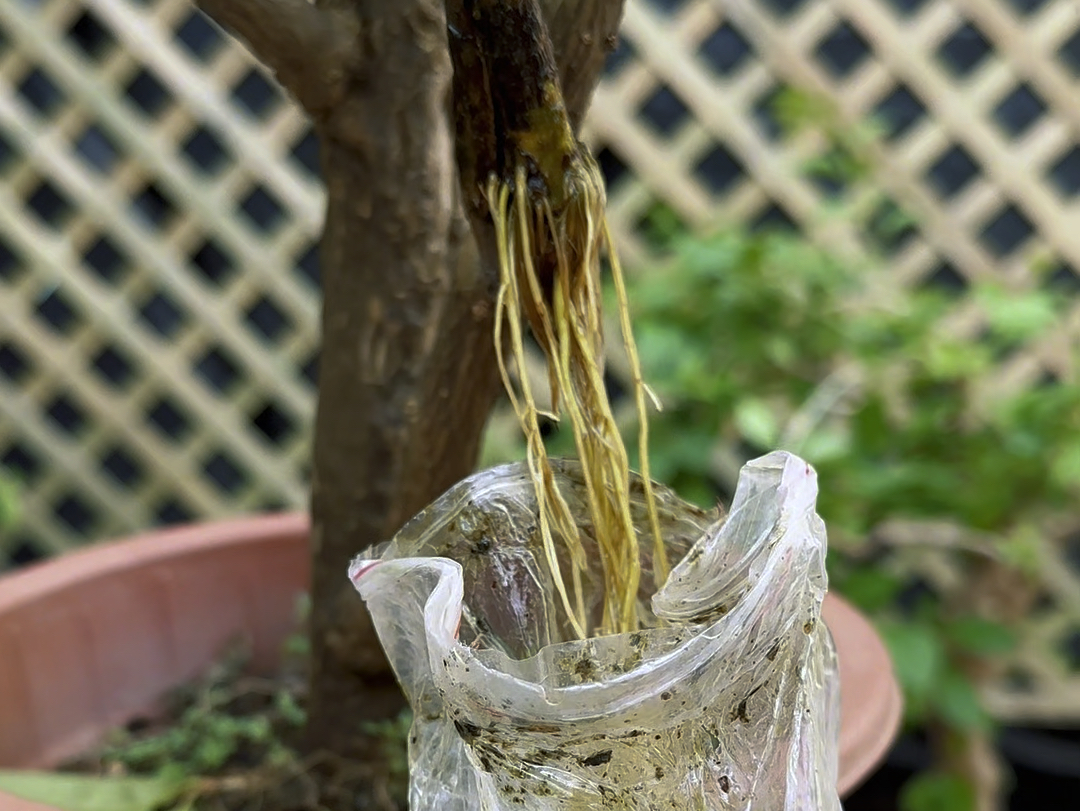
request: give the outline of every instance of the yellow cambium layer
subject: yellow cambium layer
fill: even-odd
[[[628,455],[616,425],[603,381],[604,345],[602,322],[601,254],[606,247],[617,296],[622,337],[630,364],[639,425],[639,451],[653,545],[653,576],[657,589],[667,577],[668,565],[648,470],[646,394],[631,328],[625,285],[605,217],[605,194],[597,165],[582,149],[566,176],[570,202],[556,216],[548,200],[535,201],[527,185],[525,168],[518,168],[513,185],[492,178],[486,191],[496,231],[501,281],[497,304],[495,340],[503,381],[526,438],[528,465],[535,485],[543,549],[574,633],[581,639],[591,634],[621,633],[639,628],[638,595],[641,576],[640,551],[630,512]],[[539,426],[537,402],[525,373],[524,312],[546,356],[553,408],[557,413],[565,407],[581,463],[604,577],[603,616],[599,627],[590,628],[581,587],[586,557],[570,509],[556,487]],[[569,589],[556,550],[556,535],[564,540],[571,571]],[[518,370],[520,393],[512,383],[505,355],[507,343]],[[549,268],[554,256],[554,278],[541,278],[540,267]]]

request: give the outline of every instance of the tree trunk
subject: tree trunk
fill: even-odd
[[[459,199],[450,98],[451,70],[442,0],[326,0],[316,7],[303,0],[200,0],[207,11],[241,35],[313,117],[320,140],[327,193],[326,223],[322,241],[323,327],[314,446],[312,506],[312,656],[308,732],[309,746],[348,757],[363,751],[362,721],[390,718],[404,706],[363,605],[346,578],[348,560],[368,546],[390,538],[403,523],[475,468],[484,426],[499,389],[492,333],[498,269],[481,262]],[[570,117],[576,126],[583,117],[607,52],[613,48],[623,0],[544,0]]]

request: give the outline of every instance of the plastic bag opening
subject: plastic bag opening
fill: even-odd
[[[643,628],[638,632],[575,640],[554,590],[536,535],[536,505],[524,463],[483,470],[456,486],[407,524],[391,542],[356,558],[349,573],[371,612],[382,643],[415,713],[410,746],[410,806],[413,810],[606,809],[816,809],[839,811],[836,783],[839,716],[837,663],[831,639],[819,616],[826,587],[824,526],[815,511],[816,476],[807,463],[787,453],[773,453],[745,465],[728,515],[710,515],[657,487],[663,538],[675,567],[662,589],[655,593],[651,576],[643,576],[638,608]],[[579,466],[561,459],[553,464],[558,484],[577,518],[589,561],[583,590],[594,622],[600,609],[598,555],[590,535]],[[632,489],[635,528],[647,532],[640,479]],[[648,543],[641,543],[643,573],[651,572]]]

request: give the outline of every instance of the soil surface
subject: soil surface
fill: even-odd
[[[92,751],[64,765],[61,770],[104,775],[173,775],[190,778],[189,783],[197,787],[185,800],[194,800],[193,805],[178,805],[185,811],[401,811],[407,808],[407,759],[405,748],[409,716],[358,731],[358,740],[371,755],[362,761],[343,761],[325,752],[304,753],[301,744],[305,717],[307,640],[297,636],[290,641],[282,670],[270,677],[252,675],[246,667],[248,653],[242,644],[233,645],[203,676],[168,695],[154,709],[112,732]]]

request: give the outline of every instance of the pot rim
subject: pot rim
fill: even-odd
[[[213,550],[261,544],[311,532],[307,513],[288,512],[188,524],[143,532],[134,535],[87,545],[0,575],[0,615],[74,586],[86,584],[102,577],[140,568],[152,561],[159,564]]]

